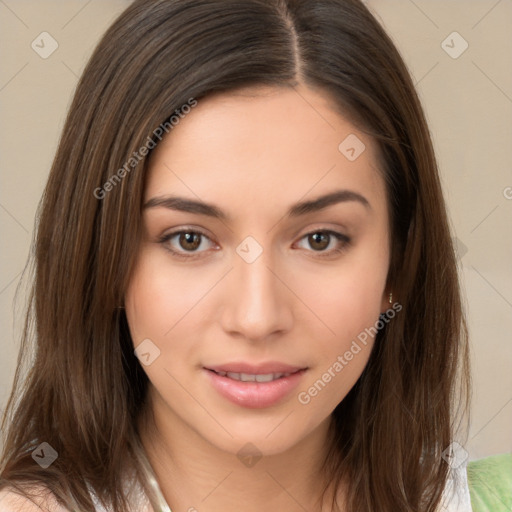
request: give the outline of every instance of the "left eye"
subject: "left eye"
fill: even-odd
[[[213,244],[210,238],[205,234],[199,231],[189,230],[182,230],[164,235],[158,240],[164,247],[174,255],[178,257],[191,259],[200,256],[203,251],[198,250],[201,248],[203,239],[207,240]],[[301,237],[300,241],[305,240],[313,250],[312,252],[321,253],[320,256],[327,255],[336,254],[342,251],[350,242],[350,238],[340,233],[330,230],[318,230],[309,233]],[[173,239],[177,239],[178,248],[172,244]]]
[[[349,237],[337,232],[329,230],[319,230],[307,234],[302,237],[301,240],[306,240],[310,247],[314,248],[314,252],[328,253],[328,254],[341,252],[350,241]],[[334,240],[334,247],[330,250],[326,250],[330,245]]]

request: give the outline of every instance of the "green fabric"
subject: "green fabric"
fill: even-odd
[[[473,512],[507,512],[512,511],[512,454],[502,454],[468,462],[467,471],[468,482]]]

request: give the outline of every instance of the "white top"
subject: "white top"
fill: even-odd
[[[457,469],[450,470],[450,476],[443,491],[443,500],[438,510],[440,512],[472,512],[467,475],[467,461]]]
[[[451,475],[443,492],[443,501],[441,505],[438,509],[438,512],[472,512],[467,476],[466,463],[457,469],[451,471]],[[150,480],[155,492],[159,499],[159,506],[158,510],[153,510],[147,498],[138,482],[130,488],[134,512],[172,512],[165,500],[158,484],[154,476],[150,476]],[[3,489],[0,493],[0,512],[17,512],[19,511],[34,512],[42,510],[31,503],[32,502],[12,492]],[[99,504],[93,492],[90,493],[95,504],[95,512],[111,512],[111,509],[106,509]],[[55,508],[51,508],[52,512],[70,512],[65,509],[54,505]]]

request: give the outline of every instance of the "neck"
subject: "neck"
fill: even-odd
[[[326,512],[332,510],[329,506],[331,495],[325,494],[325,505],[322,507],[322,496],[326,480],[321,473],[321,466],[326,454],[326,441],[330,417],[312,433],[284,453],[269,455],[262,454],[260,458],[244,457],[222,450],[199,435],[166,407],[156,403],[157,399],[150,401],[149,414],[142,416],[139,429],[141,440],[163,495],[172,511],[203,512],[239,512],[242,503],[244,512],[261,512],[267,510],[278,510],[284,512]]]

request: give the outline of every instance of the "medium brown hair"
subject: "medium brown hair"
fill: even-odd
[[[98,44],[77,86],[39,209],[33,283],[13,389],[3,420],[5,436],[0,483],[28,494],[27,484],[44,484],[64,506],[93,510],[89,487],[116,512],[128,510],[120,476],[131,466],[157,508],[147,477],[137,423],[144,410],[148,379],[135,356],[125,314],[120,308],[141,237],[141,204],[149,154],[127,170],[126,161],[150,140],[155,141],[155,129],[191,99],[258,85],[290,88],[302,83],[325,93],[335,109],[377,142],[389,202],[392,249],[388,286],[404,309],[378,333],[369,362],[353,388],[332,414],[329,455],[323,467],[334,489],[348,478],[347,510],[368,511],[435,511],[450,469],[441,456],[453,439],[459,413],[466,413],[469,399],[469,370],[466,327],[462,309],[456,263],[434,152],[423,111],[407,68],[390,38],[360,0],[136,0],[119,16]],[[33,461],[31,451],[45,441],[60,454],[46,470]],[[97,192],[124,166],[126,171],[99,200]]]

